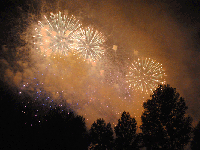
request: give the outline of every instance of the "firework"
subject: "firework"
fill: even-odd
[[[130,65],[128,74],[126,76],[126,81],[129,85],[129,88],[132,88],[133,90],[148,94],[154,91],[158,84],[165,84],[165,82],[164,78],[165,74],[162,68],[162,64],[158,63],[157,63],[153,60],[149,58],[150,59],[139,59],[138,57],[138,60],[133,62],[131,65]]]
[[[71,17],[64,15],[62,17],[61,12],[60,12],[57,14],[50,13],[50,17],[48,20],[46,16],[44,16],[45,20],[43,24],[40,20],[38,23],[38,28],[35,28],[36,32],[36,35],[32,37],[34,37],[35,38],[34,43],[37,51],[40,52],[46,56],[47,56],[54,52],[57,52],[64,55],[67,55],[70,50],[75,49],[75,42],[74,37],[77,32],[79,32],[79,27],[80,29],[81,25],[77,19],[72,15]]]
[[[105,48],[104,50],[104,45],[105,39],[102,33],[98,32],[97,30],[95,31],[89,27],[85,29],[81,29],[79,34],[75,35],[79,38],[76,38],[78,42],[78,46],[76,46],[77,54],[78,54],[85,58],[83,59],[88,59],[94,61],[99,60],[104,54]]]

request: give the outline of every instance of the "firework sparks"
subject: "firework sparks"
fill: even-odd
[[[74,47],[76,41],[74,39],[75,34],[78,32],[81,25],[77,19],[72,15],[71,17],[64,15],[62,17],[61,12],[60,12],[57,14],[50,13],[50,17],[49,19],[45,16],[44,15],[45,20],[43,24],[40,20],[38,23],[39,27],[35,29],[37,34],[34,36],[33,37],[35,38],[34,43],[37,51],[44,55],[45,56],[49,56],[51,53],[56,52],[61,53],[59,54],[67,55],[70,50],[75,49],[75,45]]]
[[[85,29],[81,29],[81,31],[79,35],[76,36],[80,37],[78,39],[78,45],[76,49],[78,54],[82,56],[86,59],[88,59],[94,61],[99,60],[104,54],[105,49],[104,48],[103,43],[104,45],[105,39],[101,32],[95,31],[89,27]]]
[[[150,59],[139,59],[138,57],[138,61],[135,61],[130,65],[128,74],[126,76],[126,82],[129,83],[129,88],[131,88],[134,90],[139,91],[143,93],[148,94],[152,92],[158,85],[159,84],[165,84],[165,82],[164,78],[165,74],[162,68],[162,64],[158,63],[157,63],[153,60],[149,58]]]

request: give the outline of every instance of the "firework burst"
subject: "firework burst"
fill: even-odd
[[[139,59],[138,57],[138,60],[133,62],[131,65],[130,65],[128,74],[126,76],[126,81],[129,85],[129,88],[131,88],[136,91],[147,94],[152,93],[158,85],[159,84],[165,84],[164,76],[165,76],[164,70],[162,68],[162,64],[159,63],[149,58],[143,59]]]
[[[101,33],[96,30],[95,32],[92,28],[87,27],[89,28],[79,30],[81,31],[75,36],[77,36],[78,46],[76,46],[77,54],[78,54],[85,58],[83,59],[88,59],[94,61],[99,60],[104,54],[105,49],[104,46],[105,38]]]
[[[69,17],[65,15],[62,16],[60,11],[57,15],[50,13],[50,17],[49,19],[45,16],[44,15],[45,20],[43,24],[40,20],[38,23],[38,28],[35,28],[36,32],[36,36],[32,36],[35,38],[34,42],[36,50],[45,56],[49,56],[51,53],[56,52],[61,53],[59,54],[67,55],[70,50],[75,49],[76,41],[75,42],[74,37],[79,31],[79,27],[80,29],[81,25],[77,19],[73,16]]]

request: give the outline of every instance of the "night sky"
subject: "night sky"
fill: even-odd
[[[200,76],[200,8],[200,0],[126,0],[103,0],[99,1],[79,0],[72,0],[56,2],[52,0],[49,0],[44,8],[44,12],[52,12],[57,13],[60,9],[64,10],[65,7],[69,13],[73,14],[79,18],[85,26],[92,25],[96,29],[102,32],[110,41],[106,44],[111,45],[118,45],[117,55],[120,62],[125,60],[133,58],[134,50],[138,51],[138,57],[149,57],[163,64],[163,67],[167,75],[166,80],[169,85],[177,89],[181,96],[185,98],[188,109],[187,113],[193,118],[193,123],[196,124],[200,119],[200,84],[199,80]],[[1,10],[0,27],[0,39],[1,45],[9,45],[6,43],[12,43],[16,46],[17,39],[23,31],[23,27],[18,25],[19,23],[16,18],[23,12],[28,12],[30,8],[35,8],[34,3],[43,5],[35,0],[29,8],[27,3],[19,0],[14,2],[12,0],[2,1],[0,5],[5,7]],[[4,59],[3,52],[1,52],[1,61],[3,62]],[[96,113],[94,107],[90,112]],[[5,79],[1,76],[6,82],[11,82]],[[5,74],[2,70],[1,75]],[[21,32],[14,33],[19,30]],[[14,72],[12,68],[10,72]],[[117,103],[112,104],[117,106]],[[125,108],[120,106],[120,109]],[[102,89],[103,92],[106,89]],[[134,109],[138,109],[135,106]]]

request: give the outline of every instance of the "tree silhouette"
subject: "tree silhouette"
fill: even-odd
[[[137,124],[135,119],[131,117],[129,113],[124,111],[121,116],[121,119],[118,120],[118,124],[117,125],[114,129],[116,134],[116,149],[121,149],[119,150],[125,149],[123,150],[132,149],[137,149],[136,136],[137,138],[136,131],[136,126]]]
[[[109,122],[106,126],[106,124],[103,118],[99,118],[98,120],[91,125],[90,133],[91,143],[90,149],[96,149],[101,150],[112,149],[113,139],[113,131],[111,127],[111,125]]]
[[[45,119],[47,120],[42,124],[41,129],[41,133],[40,137],[42,142],[41,144],[41,148],[46,149],[52,149],[52,148],[56,149],[60,148],[61,149],[87,149],[88,145],[89,145],[87,140],[88,138],[84,119],[80,116],[76,116],[75,114],[71,112],[69,113],[64,110],[63,111],[58,108],[60,107],[56,107],[56,110],[55,108],[51,110]]]
[[[184,146],[189,142],[190,138],[190,132],[192,128],[191,125],[192,120],[190,117],[186,117],[185,114],[188,107],[186,106],[184,98],[180,97],[179,93],[177,93],[175,88],[173,88],[168,85],[159,85],[159,86],[153,93],[152,98],[143,104],[144,109],[145,109],[141,117],[142,121],[142,124],[140,128],[142,129],[144,142],[147,149],[183,149]]]
[[[199,121],[193,132],[194,136],[191,142],[191,149],[194,150],[200,149],[200,121]]]
[[[25,94],[20,94],[11,88],[6,84],[0,81],[0,99],[2,103],[0,107],[1,113],[0,117],[1,121],[0,126],[1,138],[2,144],[0,144],[0,149],[77,149],[86,150],[89,144],[88,135],[85,124],[84,118],[73,113],[69,113],[64,110],[63,111],[58,107],[56,107],[51,110],[47,109],[39,103],[33,102],[29,96]],[[28,102],[24,102],[26,99]],[[36,116],[33,114],[37,114]]]

